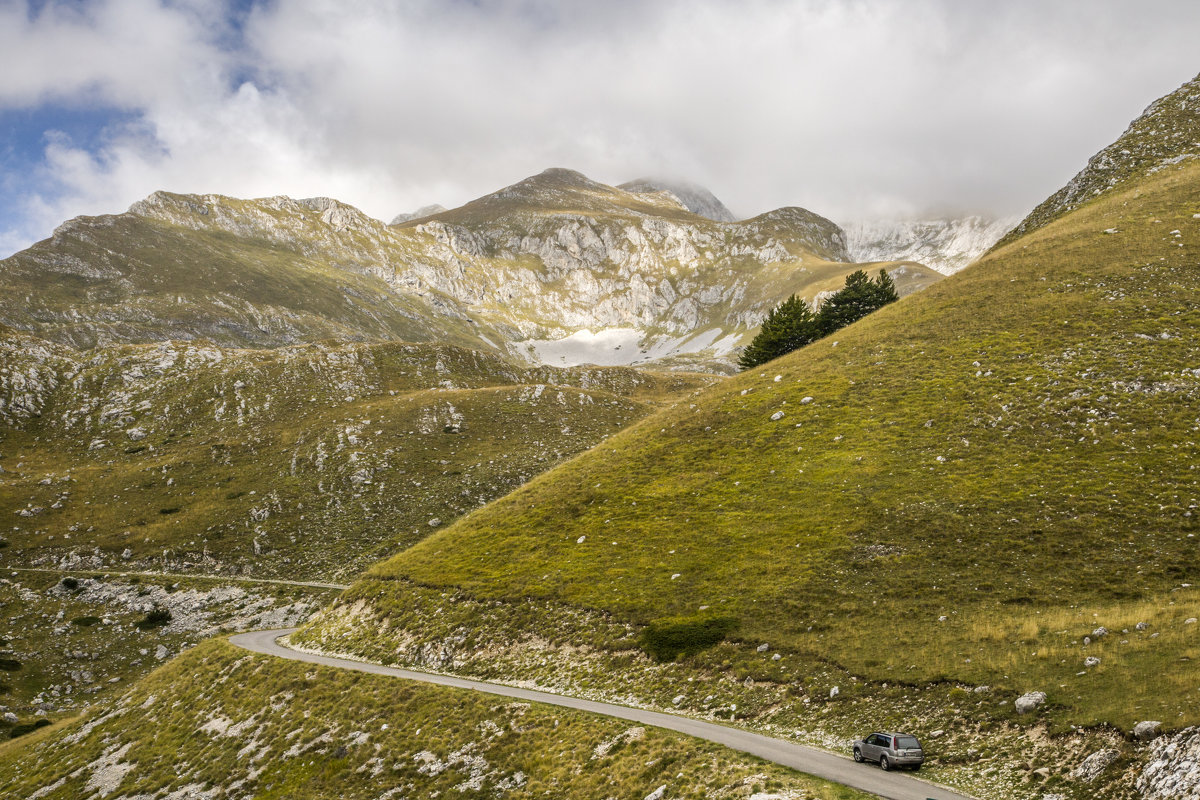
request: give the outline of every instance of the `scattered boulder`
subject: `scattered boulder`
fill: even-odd
[[[762,653],[763,652],[767,652],[769,649],[769,643],[762,643],[756,648],[756,652]]]
[[[648,795],[645,798],[645,800],[662,800],[665,796],[667,785],[661,785]]]
[[[685,698],[686,697],[681,694],[676,696],[672,699],[672,703],[674,706],[678,706],[682,704]]]
[[[1046,701],[1047,695],[1043,692],[1039,691],[1035,691],[1024,694],[1015,701],[1015,707],[1018,713],[1023,714],[1030,712],[1034,710]]]
[[[1099,639],[1109,634],[1108,629],[1102,626],[1095,629],[1092,633],[1092,637]]]
[[[777,421],[783,418],[786,414],[782,411],[777,411],[771,415],[770,420],[773,421]]]
[[[1141,631],[1147,630],[1149,626],[1147,622],[1141,621],[1135,625],[1136,630]]]
[[[1120,754],[1119,750],[1112,748],[1106,748],[1093,753],[1086,757],[1071,773],[1072,778],[1087,783],[1093,783],[1106,768],[1118,758]]]
[[[1162,722],[1148,720],[1137,723],[1133,729],[1133,736],[1140,741],[1148,741],[1157,737],[1161,731]]]
[[[1196,617],[1192,617],[1185,620],[1184,623],[1188,625],[1192,624],[1196,624],[1198,620]]]
[[[840,694],[840,690],[838,686],[831,687],[829,694],[829,698],[832,699],[836,698]]]
[[[1100,665],[1101,659],[1095,656],[1090,656],[1084,659],[1084,666],[1089,668]]]
[[[154,654],[156,659],[160,661],[166,659],[169,655],[169,650],[164,646],[160,644],[157,647]]]

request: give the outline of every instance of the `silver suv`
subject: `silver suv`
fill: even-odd
[[[895,767],[908,766],[915,770],[919,769],[924,759],[922,747],[916,737],[903,733],[875,732],[866,737],[853,743],[853,757],[856,762],[871,761],[877,762],[884,771]]]

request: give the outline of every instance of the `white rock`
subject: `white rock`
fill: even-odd
[[[1192,617],[1185,620],[1183,624],[1195,624],[1197,623],[1197,619],[1196,617]]]
[[[1147,622],[1141,621],[1143,622],[1138,622],[1135,626],[1136,630],[1142,631],[1147,630],[1149,626]]]
[[[770,649],[768,643],[761,643],[755,650],[760,653],[768,651]]]
[[[660,786],[648,795],[646,796],[645,800],[662,800],[665,796],[667,785],[664,784]]]
[[[786,414],[782,411],[777,411],[771,415],[770,420],[773,421],[777,421],[783,418]]]
[[[1084,664],[1085,667],[1093,667],[1099,665],[1101,661],[1100,657],[1092,656],[1085,657]]]
[[[1161,731],[1162,722],[1158,721],[1148,720],[1142,721],[1136,724],[1133,729],[1133,734],[1136,739],[1143,741],[1147,741],[1156,738]]]
[[[577,538],[576,543],[579,544],[583,544],[586,539],[586,535],[582,535]]]
[[[782,375],[777,375],[773,378],[773,382],[779,383],[782,379]]]
[[[778,661],[782,658],[781,654],[778,653],[774,653],[772,657],[772,661]]]
[[[672,699],[672,703],[674,706],[678,706],[685,700],[685,696],[681,694],[676,696]]]
[[[1098,639],[1108,635],[1109,631],[1104,627],[1102,626],[1097,628],[1092,632],[1092,636],[1096,639]]]
[[[1091,754],[1072,771],[1071,776],[1075,779],[1087,783],[1094,782],[1109,765],[1119,757],[1120,750],[1110,748],[1100,750]]]
[[[162,645],[157,645],[154,656],[158,660],[162,660],[166,659],[170,655],[169,651],[166,647]]]
[[[123,560],[129,560],[132,556],[132,552],[130,548],[125,548],[120,555]]]
[[[1039,691],[1035,691],[1024,694],[1015,701],[1015,707],[1018,713],[1023,714],[1032,711],[1045,702],[1047,698],[1046,693]]]
[[[1200,796],[1200,729],[1190,728],[1173,736],[1157,738],[1149,747],[1148,761],[1137,780],[1136,787],[1140,796],[1146,800],[1193,800]]]
[[[829,693],[829,698],[831,699],[836,698],[840,694],[840,690],[838,686],[834,686]]]
[[[427,524],[431,527],[436,527],[441,524],[441,519],[436,517],[429,520]]]
[[[801,399],[801,404],[807,404],[812,403],[814,398],[810,396],[806,396]]]

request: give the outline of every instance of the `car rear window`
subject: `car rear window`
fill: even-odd
[[[915,737],[909,736],[899,736],[897,739],[897,743],[896,747],[902,749],[916,749],[920,748],[919,742]]]

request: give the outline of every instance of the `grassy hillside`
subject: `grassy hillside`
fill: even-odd
[[[376,271],[389,266],[388,252],[365,230],[337,230],[322,222],[319,212],[285,198],[258,202],[223,198],[207,207],[195,197],[157,193],[130,213],[78,218],[64,223],[51,238],[0,262],[0,323],[82,349],[119,343],[204,338],[224,347],[275,346],[326,339],[349,341],[438,341],[483,349],[502,339],[499,333],[468,318],[465,307],[435,292],[396,294]]]
[[[702,376],[647,374],[624,368],[521,369],[495,356],[444,345],[315,345],[266,351],[219,349],[210,345],[170,343],[101,349],[82,357],[10,331],[2,345],[9,357],[0,378],[0,412],[9,423],[0,428],[0,512],[8,522],[2,535],[8,564],[240,574],[321,580],[352,575],[384,554],[403,547],[645,415],[658,402],[713,380]]]
[[[495,797],[644,797],[665,785],[671,798],[735,798],[769,790],[775,798],[856,800],[863,795],[679,735],[576,712],[248,654],[218,639],[194,648],[134,687],[112,709],[30,735],[20,746],[0,744],[0,793],[7,797],[74,798],[96,793],[112,799],[155,796],[298,798]]]
[[[833,664],[877,697],[890,685],[990,688],[965,706],[949,696],[961,729],[987,722],[1045,722],[1055,731],[1107,723],[1127,732],[1139,719],[1161,720],[1169,730],[1200,723],[1200,627],[1187,621],[1200,615],[1197,537],[1197,397],[1200,393],[1196,254],[1200,238],[1200,166],[1186,161],[1129,185],[992,254],[979,264],[820,342],[656,415],[375,568],[307,636],[330,649],[397,652],[396,642],[446,635],[408,606],[429,587],[487,608],[486,619],[516,636],[585,641],[602,649],[628,649],[640,629],[669,618],[717,615],[733,619],[737,642],[767,642],[800,672]],[[585,635],[524,611],[530,597],[563,616],[600,611],[616,625]],[[1045,691],[1049,700],[1037,714],[1016,718],[1011,702],[1030,689]],[[901,724],[922,724],[912,702],[888,699]],[[764,654],[752,677],[791,683]],[[370,627],[368,619],[405,619],[402,631]]]

